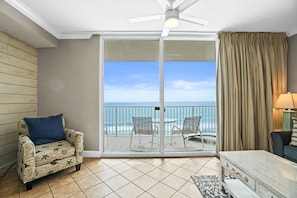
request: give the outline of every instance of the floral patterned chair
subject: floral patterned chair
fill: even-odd
[[[46,176],[73,166],[76,166],[76,171],[80,170],[80,166],[83,160],[82,154],[83,152],[83,133],[70,129],[65,128],[65,121],[62,116],[62,123],[64,130],[65,135],[64,140],[37,145],[34,144],[30,135],[28,124],[25,120],[26,118],[18,122],[19,133],[18,154],[18,165],[17,170],[20,178],[26,186],[27,191],[28,190],[32,189],[32,181],[42,177]]]

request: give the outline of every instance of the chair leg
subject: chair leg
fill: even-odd
[[[153,147],[154,134],[152,134],[151,146],[150,151],[152,151]]]
[[[185,142],[187,137],[186,137],[182,134],[183,141],[185,149],[187,150],[186,143],[187,142]]]
[[[204,148],[204,141],[202,133],[203,132],[199,129],[201,141],[202,143],[202,149],[201,150],[205,149]]]
[[[27,191],[31,190],[33,186],[33,182],[29,182],[25,184],[26,186],[26,191]]]
[[[79,171],[81,166],[81,164],[77,164],[76,167],[76,171]]]
[[[132,130],[130,138],[130,148],[133,152],[134,149],[132,147],[132,143],[133,137],[132,139],[133,133],[135,131]]]

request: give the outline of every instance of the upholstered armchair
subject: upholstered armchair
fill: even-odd
[[[18,122],[19,133],[18,154],[18,165],[17,170],[20,178],[26,186],[27,191],[28,190],[32,189],[32,181],[37,179],[54,173],[65,169],[71,167],[76,166],[76,171],[80,170],[80,166],[83,160],[82,154],[83,152],[83,133],[76,131],[72,129],[65,128],[65,121],[61,114],[59,114],[62,123],[61,125],[62,129],[65,135],[61,140],[57,141],[53,140],[48,143],[44,142],[34,142],[32,137],[33,135],[30,130],[34,126],[31,126],[32,122],[28,125],[26,118]],[[40,119],[46,119],[45,117]]]

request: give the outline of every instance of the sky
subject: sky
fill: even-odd
[[[104,102],[155,102],[159,101],[159,86],[160,88],[159,66],[159,62],[104,62]],[[216,66],[215,62],[164,62],[164,100],[168,102],[184,102],[215,101],[216,93]]]

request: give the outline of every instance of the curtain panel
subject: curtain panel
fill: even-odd
[[[256,149],[271,150],[270,133],[276,128],[281,128],[279,120],[283,119],[281,113],[283,112],[272,108],[280,93],[285,93],[287,88],[287,55],[288,47],[285,33],[219,33],[218,38],[219,38],[217,66],[217,105],[218,109],[217,118],[218,131],[217,136],[217,151],[251,150]]]

